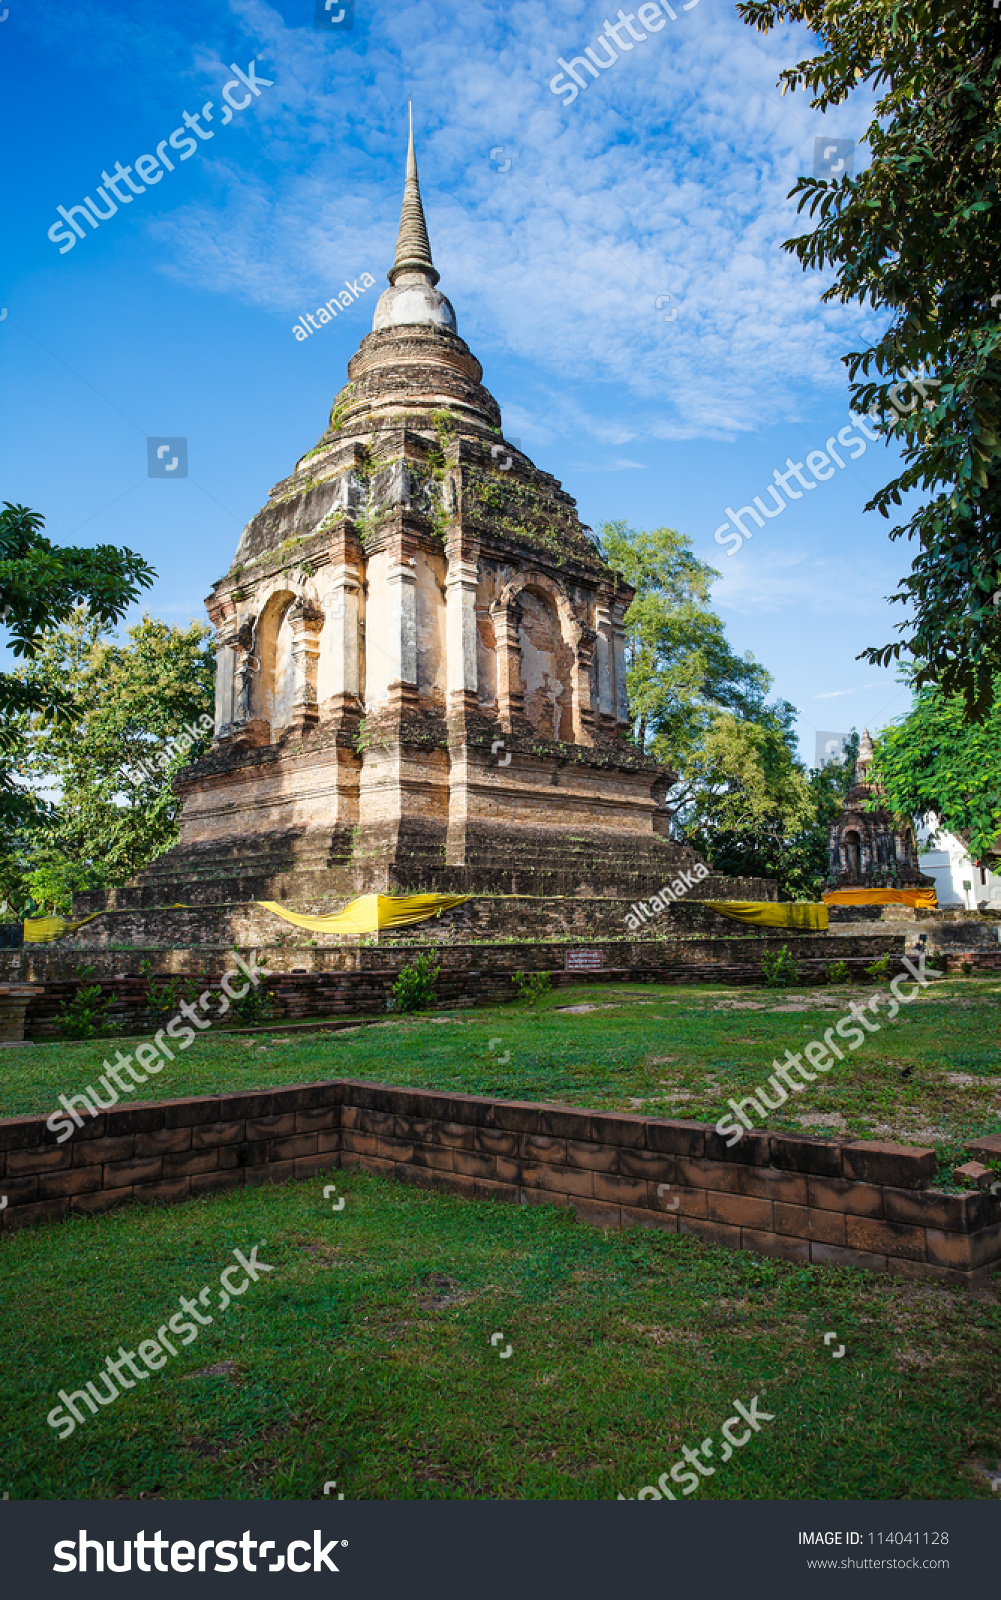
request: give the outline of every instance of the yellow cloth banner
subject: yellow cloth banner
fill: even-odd
[[[25,944],[40,942],[51,942],[61,937],[67,932],[74,933],[88,922],[106,913],[100,911],[76,922],[68,921],[59,917],[37,918],[25,919],[23,926],[23,936]]]
[[[934,886],[905,890],[885,888],[859,889],[848,889],[824,892],[822,898],[827,905],[834,905],[894,904],[931,909],[938,908],[937,893]]]
[[[827,930],[829,923],[828,911],[824,904],[808,903],[711,902],[706,901],[707,906],[725,916],[741,922],[772,927],[781,927],[811,931]]]
[[[278,902],[264,901],[255,902],[292,925],[318,933],[352,934],[374,932],[382,928],[402,927],[428,919],[465,902],[470,895],[433,895],[389,896],[369,893],[350,902],[341,912],[323,916],[302,915],[289,911]]]

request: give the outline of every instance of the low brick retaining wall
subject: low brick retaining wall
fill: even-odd
[[[650,946],[638,960],[591,971],[564,971],[565,947],[541,946],[467,946],[483,965],[443,965],[436,986],[437,1005],[446,1008],[486,1002],[508,1002],[519,997],[514,972],[549,970],[554,987],[583,982],[760,985],[764,982],[760,960],[674,960]],[[379,948],[360,952],[378,961],[379,967],[360,966],[357,970],[275,971],[263,982],[270,1008],[277,1022],[383,1013],[401,968],[414,958],[414,950]],[[127,1033],[151,1031],[177,1009],[154,1015],[149,1008],[149,980],[135,975],[101,976],[93,972],[84,978],[54,977],[40,982],[37,995],[28,1004],[24,1023],[25,1038],[40,1042],[60,1038],[56,1018],[82,987],[99,987],[108,1020]],[[877,955],[889,954],[891,976],[904,970],[899,953],[887,953],[885,943],[874,951],[843,958],[854,981],[865,979],[865,970]],[[800,984],[822,984],[830,957],[802,953],[798,944],[795,948]],[[207,987],[218,987],[225,966],[182,974],[195,996]],[[613,949],[613,959],[629,961],[629,946]],[[177,974],[152,974],[153,984],[162,984]],[[271,952],[264,951],[263,960],[271,961]],[[725,945],[720,954],[733,953]]]
[[[39,1116],[0,1121],[0,1185],[9,1202],[0,1215],[2,1231],[102,1211],[129,1200],[174,1202],[237,1186],[309,1177],[334,1168],[362,1170],[476,1199],[571,1207],[583,1221],[611,1227],[638,1225],[695,1235],[718,1244],[807,1263],[856,1266],[967,1285],[978,1283],[1001,1262],[1001,1198],[981,1190],[949,1195],[926,1188],[936,1171],[933,1150],[752,1131],[730,1150],[712,1128],[695,1123],[341,1081],[134,1105],[90,1119],[61,1145]]]

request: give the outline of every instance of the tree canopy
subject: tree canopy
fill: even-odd
[[[153,568],[135,552],[105,544],[88,548],[55,546],[42,532],[44,517],[24,506],[5,502],[0,517],[0,619],[9,631],[8,645],[13,655],[30,661],[40,651],[46,632],[67,621],[82,603],[99,625],[117,623],[144,588],[150,587],[156,575]],[[12,827],[38,821],[46,814],[44,805],[18,787],[12,778],[11,761],[27,717],[42,722],[74,720],[72,689],[59,677],[0,672],[0,822]]]
[[[791,706],[784,720],[774,715],[763,721],[742,721],[728,712],[717,716],[698,750],[686,763],[682,781],[673,797],[676,834],[702,853],[716,871],[729,875],[769,878],[777,882],[781,899],[816,901],[828,870],[829,827],[841,810],[851,779],[858,738],[854,735],[843,767],[833,764],[808,772],[796,757]]]
[[[766,33],[782,22],[806,22],[824,48],[781,73],[782,89],[806,89],[816,111],[841,106],[858,86],[868,85],[879,95],[866,132],[872,163],[858,175],[828,180],[803,176],[791,192],[818,223],[812,231],[785,242],[805,268],[837,269],[821,300],[865,303],[888,314],[888,327],[876,343],[845,355],[854,409],[871,413],[884,432],[901,444],[904,467],[867,505],[887,518],[909,490],[923,496],[908,520],[891,528],[890,537],[917,541],[912,567],[890,598],[908,609],[894,642],[869,647],[860,658],[885,665],[905,652],[916,659],[915,687],[938,683],[947,696],[961,691],[969,717],[987,717],[1001,656],[1001,447],[999,436],[1001,321],[996,303],[1001,245],[1001,13],[982,0],[912,0],[745,0],[736,7],[746,22]]]
[[[171,787],[172,774],[204,752],[211,740],[215,661],[207,627],[196,622],[183,629],[146,616],[128,631],[126,643],[115,642],[108,627],[81,606],[64,625],[41,636],[32,660],[16,671],[18,683],[30,689],[43,705],[63,690],[71,700],[74,719],[21,718],[12,771],[29,792],[55,795],[46,825],[22,825],[9,837],[0,866],[5,897],[16,903],[26,895],[69,912],[74,892],[124,883],[176,841],[179,802]]]
[[[962,694],[945,695],[938,687],[927,686],[916,693],[910,712],[875,740],[871,775],[882,787],[886,803],[896,814],[909,820],[934,812],[943,827],[966,841],[972,858],[984,865],[990,848],[1001,849],[1001,677],[996,681],[992,709],[986,721],[974,726],[967,722]]]
[[[751,655],[737,656],[725,638],[724,624],[708,603],[712,583],[720,574],[693,554],[690,538],[666,526],[649,531],[630,530],[622,520],[603,524],[599,533],[611,562],[637,591],[626,617],[627,683],[635,744],[671,765],[678,765],[696,745],[718,711],[729,710],[744,718],[761,716],[772,677]]]

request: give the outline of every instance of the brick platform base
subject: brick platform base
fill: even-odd
[[[849,1265],[966,1285],[980,1283],[1001,1261],[1001,1199],[981,1190],[949,1195],[927,1188],[935,1172],[934,1151],[869,1142],[846,1142],[754,1130],[729,1150],[712,1128],[700,1124],[341,1081],[134,1105],[91,1119],[60,1145],[39,1116],[0,1121],[0,1186],[9,1199],[0,1217],[3,1232],[80,1213],[102,1212],[128,1200],[173,1202],[236,1186],[310,1177],[333,1168],[362,1170],[476,1199],[571,1207],[582,1220],[609,1227],[637,1225],[691,1234],[726,1246],[813,1264]]]

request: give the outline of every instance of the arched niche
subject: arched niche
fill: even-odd
[[[591,686],[594,633],[581,627],[567,594],[547,573],[528,571],[509,583],[491,609],[497,641],[499,713],[503,721],[520,712],[547,741],[588,742],[593,715]]]
[[[266,602],[257,621],[254,649],[258,664],[251,697],[251,717],[268,725],[273,743],[292,722],[295,693],[294,641],[291,611],[297,597],[293,591],[281,589],[272,593]]]

